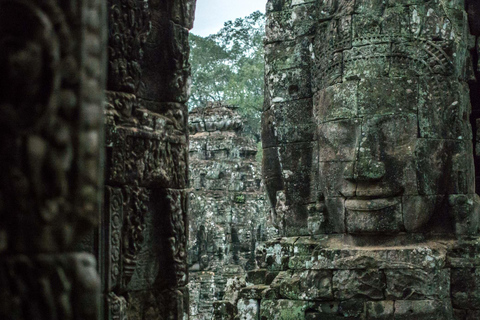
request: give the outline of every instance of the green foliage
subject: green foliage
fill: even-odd
[[[190,108],[203,107],[209,102],[221,102],[238,107],[240,112],[247,118],[247,129],[258,136],[260,125],[260,116],[263,103],[264,77],[264,55],[263,40],[265,33],[265,15],[258,11],[246,17],[226,22],[223,28],[218,33],[205,37],[190,34],[190,44],[191,48],[190,61],[192,68],[192,92],[189,104]]]
[[[245,195],[243,194],[236,194],[235,197],[234,201],[237,203],[241,204],[246,202]]]

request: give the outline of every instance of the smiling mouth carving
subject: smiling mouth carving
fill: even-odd
[[[378,198],[376,199],[350,199],[346,200],[345,205],[346,209],[350,210],[359,211],[377,211],[392,207],[400,204],[400,198]]]

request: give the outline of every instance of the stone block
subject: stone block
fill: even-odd
[[[461,239],[453,243],[453,246],[450,247],[447,253],[446,266],[454,268],[474,268],[480,265],[480,239],[477,237],[467,239]]]
[[[301,99],[311,98],[312,96],[310,73],[308,69],[292,69],[280,71],[276,73],[272,73],[266,76],[266,86],[265,90],[268,90],[271,97],[271,102],[276,103]]]
[[[347,162],[319,162],[319,176],[321,180],[319,190],[325,198],[333,198],[342,196],[354,196],[356,189],[356,185],[344,178],[353,175],[354,161]]]
[[[455,78],[436,77],[432,78],[424,79],[420,82],[420,96],[421,102],[419,106],[419,124],[420,136],[423,138],[470,140],[472,137],[472,131],[470,123],[468,119],[470,112],[470,106],[468,88],[467,84],[461,84]]]
[[[451,289],[452,303],[455,308],[462,309],[480,309],[480,270],[476,268],[464,268],[460,269],[451,269]]]
[[[420,4],[418,5],[412,6],[411,11],[412,20],[410,24],[411,31],[424,39],[445,42],[454,40],[456,36],[458,36],[465,32],[467,25],[468,25],[466,13],[463,8],[452,6],[449,9],[445,10],[442,4],[438,3],[433,3],[428,6]],[[453,1],[447,1],[451,3]],[[446,24],[445,21],[449,21]]]
[[[315,68],[312,72],[312,88],[313,92],[324,89],[330,86],[344,82],[343,76],[344,58],[344,52],[334,52],[322,50],[320,48],[324,48],[324,42],[319,41],[315,41],[314,48],[318,49],[316,52],[320,52],[320,54],[315,56],[314,64]]]
[[[337,84],[327,87],[316,92],[313,97],[314,115],[316,122],[320,124],[324,122],[343,119],[350,119],[356,117],[358,113],[357,110],[357,95],[358,81],[349,81]]]
[[[386,77],[390,70],[390,65],[387,57],[390,52],[390,45],[382,44],[375,45],[368,45],[360,47],[354,47],[350,50],[344,51],[344,64],[343,79],[344,81],[371,78],[379,78]],[[369,59],[364,59],[365,57],[369,57]]]
[[[299,40],[276,42],[265,45],[265,61],[267,70],[267,74],[273,72],[295,68],[304,68],[309,66],[311,51],[310,47],[311,43],[309,38],[297,39]]]
[[[345,300],[356,298],[365,298],[373,300],[377,300],[385,298],[383,292],[386,286],[384,274],[378,270],[338,270],[333,272],[333,290],[336,299]]]
[[[383,11],[385,10],[386,6],[386,5],[385,1],[381,0],[357,0],[354,7],[355,13],[369,13],[375,16],[380,16]]]
[[[384,270],[387,285],[385,291],[387,300],[416,300],[439,299],[447,299],[450,295],[450,273],[449,269],[388,269]]]
[[[309,254],[295,255],[291,256],[289,260],[289,266],[293,269],[309,269],[313,270],[324,269],[338,269],[342,270],[357,269],[405,269],[414,266],[418,268],[433,269],[441,269],[445,266],[447,254],[446,248],[442,245],[437,244],[433,242],[422,243],[420,239],[413,242],[414,244],[399,246],[398,243],[399,239],[387,237],[383,239],[381,237],[376,241],[382,241],[385,247],[381,248],[377,247],[361,246],[355,246],[348,239],[341,235],[331,235],[320,238],[318,247]],[[460,247],[456,253],[451,253],[451,263],[462,264],[461,257],[465,255]],[[463,261],[464,264],[473,263],[475,259]],[[469,255],[473,255],[476,250],[472,249]]]
[[[394,320],[394,301],[367,301],[366,304],[366,320]]]
[[[0,319],[47,319],[67,317],[71,319],[79,318],[96,320],[100,318],[100,279],[97,270],[95,257],[89,254],[81,253],[65,254],[12,255],[8,256],[3,255],[0,263]]]
[[[403,224],[402,205],[400,199],[391,198],[386,202],[388,206],[379,210],[374,210],[366,211],[360,210],[356,207],[350,207],[348,200],[346,203],[346,228],[349,234],[361,233],[362,234],[366,233],[375,234],[394,234],[403,230]]]
[[[216,301],[214,302],[213,303],[213,320],[234,320],[236,314],[237,314],[236,310],[236,306],[234,306],[231,302],[227,301]]]
[[[254,320],[259,319],[259,312],[260,312],[259,308],[260,306],[257,300],[249,299],[240,299],[237,303],[237,307],[238,315],[235,317],[241,320]]]
[[[265,284],[268,271],[265,269],[255,269],[257,270],[252,270],[247,272],[246,278],[245,280],[248,285],[249,283],[254,285]]]
[[[358,158],[355,164],[355,168],[354,175],[351,179],[358,182],[357,192],[357,196],[362,197],[374,197],[379,195],[383,198],[395,196],[401,193],[405,195],[417,195],[416,184],[405,180],[413,175],[414,170],[415,150],[418,134],[418,123],[416,114],[406,113],[407,114],[390,115],[365,117],[362,123],[362,138],[360,141],[358,151]],[[407,187],[416,189],[406,189]]]
[[[449,195],[448,198],[449,209],[450,213],[454,220],[454,225],[455,233],[459,235],[474,235],[478,233],[480,214],[480,197],[476,194],[466,195],[460,194],[462,195]]]
[[[304,4],[298,5],[291,8],[286,8],[284,7],[282,11],[267,13],[267,18],[266,33],[267,43],[277,42],[289,40],[293,40],[299,37],[312,34],[314,31],[316,10],[315,6],[310,3],[306,3]]]
[[[315,135],[316,127],[313,120],[312,113],[312,100],[308,97],[307,99],[303,99],[273,104],[271,108],[274,118],[274,123],[277,124],[276,129],[278,143],[280,144],[306,142],[313,141]]]
[[[264,291],[270,288],[269,287],[265,285],[261,284],[257,285],[254,285],[245,287],[241,289],[239,293],[239,297],[243,299],[255,300],[259,300],[262,299],[263,295],[263,291]]]
[[[411,79],[402,78],[400,79],[364,79],[359,82],[358,87],[358,114],[363,116],[374,115],[380,115],[406,113],[417,114],[418,107],[419,93],[418,82],[415,78]]]
[[[332,272],[328,270],[311,270],[307,271],[297,271],[290,273],[291,277],[286,277],[279,281],[275,281],[275,284],[278,288],[279,293],[282,298],[293,300],[305,300],[309,301],[316,300],[328,300],[333,298],[332,287]]]
[[[411,319],[420,320],[447,320],[452,318],[453,311],[449,300],[402,300],[396,300],[394,306],[395,310],[394,317],[395,320],[413,320]]]
[[[365,310],[364,301],[356,299],[350,299],[352,300],[336,301],[314,302],[313,301],[310,305],[305,315],[305,319],[320,320],[345,320],[364,319],[365,315]]]
[[[328,302],[316,302],[312,304],[305,314],[305,320],[353,320],[358,318],[354,316],[349,316],[349,312],[343,313],[348,310],[343,309],[342,302],[334,301],[330,301]]]
[[[294,242],[299,238],[297,236],[292,238],[283,238],[267,242],[264,247],[265,255],[264,259],[266,263],[266,268],[270,271],[279,271],[288,269],[288,261],[291,255],[293,257],[293,246]]]
[[[316,144],[312,142],[306,142],[302,143],[291,143],[283,145],[279,148],[279,156],[281,160],[282,168],[282,174],[285,184],[287,205],[294,204],[309,204],[316,194],[316,182],[314,181],[315,173],[317,167],[316,160]],[[305,209],[305,220],[301,222],[306,226],[308,214]],[[292,220],[288,222],[296,222]]]
[[[342,197],[326,197],[325,200],[325,227],[326,233],[337,233],[341,234],[346,232],[345,217],[345,199]]]
[[[260,306],[260,315],[261,319],[266,320],[303,320],[305,317],[305,312],[310,304],[306,301],[286,300],[281,300],[262,300]]]
[[[449,48],[447,44],[443,49],[448,51],[436,51],[432,54],[438,58],[430,66],[428,62],[432,53],[430,50],[437,50],[438,47],[427,41],[418,42],[412,41],[398,41],[393,44],[388,55],[389,71],[389,76],[397,78],[404,77],[410,78],[415,77],[427,77],[432,74],[451,75],[453,71],[453,67],[451,63],[451,57],[444,52],[451,52],[452,48]]]
[[[322,162],[344,162],[353,161],[356,159],[358,152],[358,147],[360,143],[361,129],[361,121],[358,119],[347,119],[343,120],[333,121],[322,123],[318,125],[319,161]]]
[[[160,22],[156,21],[153,25],[153,31],[149,33],[147,45],[139,49],[137,55],[144,54],[139,64],[141,69],[142,81],[142,85],[136,84],[138,87],[138,95],[144,99],[158,101],[167,101],[185,103],[188,99],[190,69],[188,63],[189,44],[188,41],[188,29],[171,21],[164,21]],[[165,50],[163,54],[159,54],[158,49],[159,44],[168,44],[170,50]],[[145,27],[146,31],[148,27],[148,21],[144,21]],[[131,66],[134,75],[135,66]],[[148,16],[148,14],[144,14],[141,16]],[[143,13],[138,12],[139,16]],[[138,36],[147,36],[139,34]]]
[[[447,213],[446,202],[443,196],[427,196],[404,196],[402,199],[402,204],[404,225],[407,232],[424,232],[434,227],[437,222],[442,221],[442,217],[445,217]],[[435,217],[440,217],[440,219],[435,219]]]
[[[184,188],[187,183],[187,165],[188,149],[185,135],[181,144],[179,141],[166,141],[160,132],[160,134],[143,132],[136,129],[119,128],[116,129],[118,133],[112,142],[107,154],[106,164],[107,168],[107,182],[111,184],[137,184],[142,186],[171,187]]]
[[[320,21],[325,20],[329,20],[337,16],[342,16],[352,14],[354,10],[354,6],[355,2],[354,0],[342,0],[337,2],[327,1],[323,1],[319,3],[318,18]]]
[[[473,154],[471,143],[466,141],[458,140],[449,140],[419,139],[415,148],[416,160],[416,168],[418,180],[418,191],[420,195],[430,195],[453,194],[461,193],[470,194],[474,194],[474,175],[473,162],[468,155]]]

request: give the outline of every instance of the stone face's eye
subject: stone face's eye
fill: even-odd
[[[330,161],[335,162],[353,161],[356,156],[356,152],[360,136],[360,132],[361,126],[360,119],[352,119],[350,120],[341,120],[323,123],[319,125],[318,129],[319,149],[319,161],[326,162]]]

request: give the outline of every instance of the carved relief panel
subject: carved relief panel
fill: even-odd
[[[101,168],[103,161],[103,111],[106,67],[106,31],[104,2],[93,0],[70,1],[42,0],[0,0],[0,265],[0,319],[99,319],[99,281],[94,257],[88,254],[75,252],[79,241],[92,232],[99,221],[99,210],[103,187]]]

